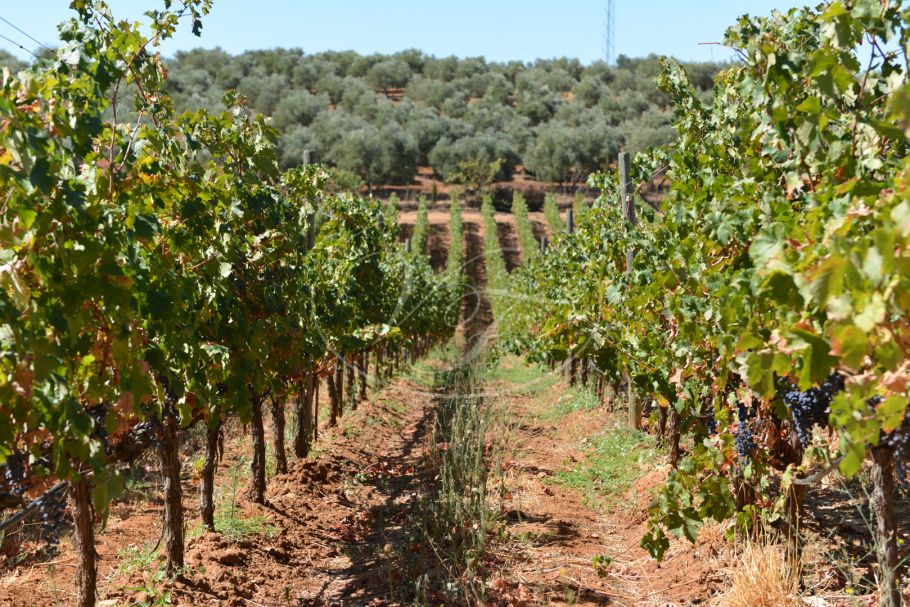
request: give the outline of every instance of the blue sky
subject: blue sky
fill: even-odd
[[[164,47],[165,54],[196,47],[221,47],[233,53],[273,47],[301,47],[307,52],[352,49],[362,53],[386,53],[414,47],[434,55],[484,56],[492,60],[529,60],[559,56],[576,57],[586,63],[602,57],[606,0],[215,0],[213,11],[205,21],[201,40],[184,31]],[[783,9],[810,3],[782,0],[616,0],[616,53],[636,57],[652,53],[672,55],[684,60],[725,60],[731,56],[727,49],[698,43],[722,41],[724,31],[742,13],[767,14],[776,8]],[[69,16],[69,0],[0,0],[0,15],[47,45],[56,41],[56,24]],[[161,6],[160,0],[112,0],[116,17],[138,19],[143,11]],[[1,20],[0,33],[32,49],[36,45]],[[0,38],[0,46],[24,58],[28,55]]]

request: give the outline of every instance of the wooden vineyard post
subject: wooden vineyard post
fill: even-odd
[[[282,474],[286,474],[288,470],[288,466],[285,445],[285,430],[286,426],[285,407],[284,397],[282,396],[273,394],[271,400],[270,407],[273,424],[273,447],[276,464],[276,472]]]
[[[263,421],[263,396],[259,393],[252,390],[252,408],[251,431],[253,447],[253,456],[251,464],[251,473],[252,479],[249,494],[250,500],[260,505],[265,503],[266,481],[266,454],[265,437]]]
[[[357,409],[358,401],[358,393],[356,387],[356,354],[352,354],[345,359],[345,368],[347,379],[347,397],[350,404],[350,409],[353,411]]]
[[[575,375],[576,371],[576,360],[570,349],[568,356],[566,368],[568,373],[570,386],[574,386],[576,379]],[[575,226],[574,212],[571,207],[567,209],[566,220],[566,228],[567,234],[574,234]]]
[[[326,379],[329,398],[329,427],[336,427],[340,415],[340,396],[338,392],[338,387],[341,382],[336,379],[340,369],[340,356],[336,358],[334,369],[328,375]]]
[[[620,185],[621,207],[623,215],[630,223],[633,227],[637,226],[637,218],[630,174],[630,153],[624,152],[619,155],[619,171]],[[635,254],[630,247],[627,253],[626,271],[630,273]]]
[[[632,185],[630,177],[630,155],[627,151],[619,154],[618,162],[620,186],[620,204],[623,215],[634,227],[637,223],[634,200],[632,194]],[[635,429],[640,429],[642,422],[642,411],[641,404],[635,396],[631,380],[627,372],[623,373],[626,388],[630,425]],[[631,271],[634,254],[631,248],[627,251],[626,266],[627,273]]]
[[[213,495],[214,489],[214,478],[217,465],[218,453],[218,443],[221,427],[221,420],[218,413],[212,413],[212,418],[207,422],[206,436],[205,459],[200,482],[200,508],[203,525],[210,531],[215,531],[215,524],[214,520],[215,506]]]
[[[338,354],[335,370],[336,404],[336,421],[344,415],[344,397],[346,393],[344,384],[344,380],[346,361],[344,354]]]
[[[359,397],[361,401],[365,401],[368,397],[367,390],[367,381],[368,359],[369,349],[363,349],[359,355],[357,369],[358,367],[359,387]]]
[[[314,393],[313,396],[313,412],[312,419],[313,441],[317,441],[319,437],[318,425],[319,417],[319,397],[321,382],[318,374],[315,374],[313,388]]]
[[[296,457],[301,458],[306,458],[309,450],[310,432],[312,420],[312,411],[309,407],[308,399],[310,395],[309,377],[305,374],[304,379],[298,382],[297,390],[296,409],[295,432],[293,447]]]

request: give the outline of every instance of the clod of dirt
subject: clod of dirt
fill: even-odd
[[[287,552],[276,547],[272,546],[267,549],[267,554],[269,555],[277,561],[281,563],[285,563],[289,562],[290,558]]]
[[[246,555],[244,551],[238,548],[229,548],[212,555],[213,560],[227,566],[235,566],[243,564],[246,562]]]

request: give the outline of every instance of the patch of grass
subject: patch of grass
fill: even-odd
[[[525,532],[513,533],[512,537],[517,541],[538,547],[549,543],[556,539],[557,535],[551,531],[538,532],[530,531],[523,531]]]
[[[396,401],[392,400],[383,400],[383,406],[390,411],[399,415],[405,413],[406,409],[405,405]]]
[[[538,366],[526,364],[520,357],[510,355],[502,358],[499,364],[487,370],[486,380],[508,384],[508,391],[525,396],[538,395],[552,388],[560,379],[558,375]]]
[[[343,437],[350,439],[355,439],[359,437],[363,432],[363,428],[346,423],[342,431]]]
[[[652,464],[657,453],[653,437],[645,433],[627,428],[617,427],[594,439],[585,460],[570,470],[559,471],[552,478],[552,482],[581,490],[590,504],[596,507],[609,506],[623,500],[627,491],[641,474],[645,464]]]
[[[156,492],[157,488],[151,481],[146,478],[143,470],[135,464],[127,474],[125,482],[123,497],[124,501],[151,500]]]
[[[279,530],[275,527],[268,524],[265,517],[259,515],[247,517],[238,516],[236,512],[232,514],[216,508],[215,523],[216,530],[220,532],[224,538],[230,542],[235,542],[249,536],[260,536],[271,539]]]
[[[765,543],[749,543],[746,547],[733,572],[730,587],[720,598],[719,604],[725,607],[795,607],[804,603],[799,597],[801,564],[782,546]]]
[[[164,591],[159,589],[166,580],[167,576],[167,571],[163,568],[159,568],[157,571],[149,572],[146,578],[144,585],[123,588],[132,593],[137,593],[142,597],[137,602],[133,603],[133,607],[164,607],[171,604],[171,597],[170,592]]]
[[[258,535],[270,538],[277,533],[277,528],[268,524],[264,516],[243,517],[237,506],[241,483],[249,474],[245,466],[247,462],[246,457],[239,457],[231,468],[228,486],[219,488],[215,496],[216,504],[214,517],[215,529],[226,539],[232,543],[251,535]],[[195,537],[201,535],[204,531],[204,527],[200,525],[190,530],[189,537]]]
[[[273,478],[277,472],[277,461],[275,452],[273,449],[273,445],[271,441],[268,441],[266,445],[266,475],[267,479]]]
[[[458,335],[445,343],[433,347],[426,356],[420,359],[413,365],[406,367],[401,374],[402,378],[430,391],[434,387],[436,375],[440,370],[454,366],[460,360],[463,349],[463,341]]]
[[[144,571],[150,569],[157,559],[158,555],[156,550],[148,550],[144,547],[132,545],[118,549],[118,558],[120,562],[117,568],[118,573],[124,575],[128,575],[137,570]]]
[[[381,418],[369,414],[366,419],[365,424],[368,426],[373,426],[385,424],[399,429],[404,426],[404,422],[396,417]]]
[[[549,409],[541,413],[540,418],[546,420],[556,420],[578,411],[592,411],[598,409],[601,405],[599,398],[594,390],[590,388],[578,387],[572,389],[564,395]]]

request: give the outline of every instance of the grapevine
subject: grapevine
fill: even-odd
[[[906,333],[910,271],[900,260],[910,240],[908,194],[908,76],[902,54],[883,51],[891,40],[907,41],[910,29],[902,2],[835,1],[765,17],[744,17],[726,32],[726,42],[741,59],[716,77],[712,100],[701,99],[681,65],[666,58],[657,84],[673,103],[678,139],[667,147],[636,155],[630,170],[639,223],[628,223],[617,201],[626,194],[614,173],[593,174],[588,183],[603,193],[579,221],[577,234],[555,240],[548,253],[514,273],[509,282],[518,297],[544,297],[535,310],[513,310],[503,341],[534,359],[563,360],[587,346],[611,383],[628,382],[637,396],[666,403],[680,414],[683,432],[703,427],[692,414],[710,402],[718,433],[703,440],[696,431],[694,449],[670,473],[666,485],[649,510],[649,530],[642,544],[658,558],[667,550],[670,535],[689,537],[703,520],[779,520],[780,459],[769,445],[782,442],[790,419],[800,447],[808,448],[813,427],[826,427],[833,438],[830,459],[847,479],[869,465],[876,483],[875,499],[887,504],[894,492],[888,458],[896,457],[898,471],[905,464],[910,356]],[[637,195],[657,175],[666,175],[670,186],[657,210]],[[895,536],[878,538],[880,566],[894,572]],[[795,475],[812,463],[800,459],[819,452],[798,450],[788,467]],[[882,596],[896,596],[895,576],[882,575]],[[886,507],[879,507],[879,529],[894,529]],[[731,463],[749,455],[747,474]],[[873,50],[861,62],[860,44]],[[754,412],[742,403],[766,403]],[[734,497],[729,488],[749,484]]]
[[[165,481],[165,548],[169,573],[182,570],[184,517],[180,481],[180,430],[202,421],[213,437],[230,417],[253,425],[253,499],[265,500],[262,408],[294,392],[311,390],[313,377],[340,376],[369,355],[387,354],[382,374],[401,362],[405,348],[422,351],[451,335],[461,297],[450,276],[433,273],[425,254],[408,255],[398,243],[395,217],[373,200],[327,190],[327,175],[318,165],[282,172],[276,159],[277,132],[233,92],[224,97],[222,110],[176,113],[163,88],[167,77],[156,50],[187,15],[197,35],[210,0],[186,0],[152,13],[149,33],[136,22],[115,19],[105,3],[73,2],[75,17],[60,30],[65,45],[48,61],[0,79],[0,104],[5,120],[0,136],[0,185],[5,193],[0,220],[4,239],[0,273],[0,457],[8,501],[40,514],[42,537],[53,544],[71,513],[76,535],[79,606],[88,607],[95,601],[94,523],[124,487],[118,464],[154,449]],[[211,505],[216,449],[209,449],[199,497]],[[316,436],[315,424],[298,428],[304,443]],[[212,510],[203,506],[204,523],[213,529]],[[64,490],[68,486],[72,508],[63,510]],[[51,492],[38,496],[41,487],[60,481]]]

